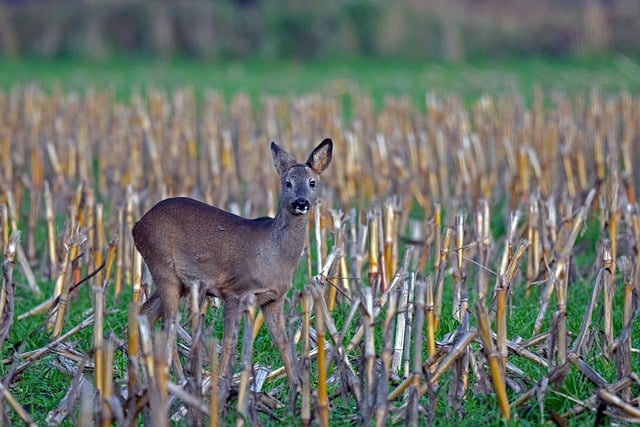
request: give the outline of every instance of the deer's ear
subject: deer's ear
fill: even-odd
[[[309,157],[306,163],[307,167],[308,166],[316,172],[319,173],[323,172],[327,168],[331,161],[332,157],[332,153],[333,143],[330,138],[326,138],[315,148]]]
[[[289,168],[297,163],[294,157],[288,153],[274,142],[271,142],[271,150],[273,158],[275,168],[279,176],[282,176]]]

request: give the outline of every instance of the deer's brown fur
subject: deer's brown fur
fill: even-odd
[[[298,381],[292,348],[288,342],[283,311],[285,295],[292,285],[293,279],[304,244],[308,221],[308,214],[317,197],[319,176],[328,166],[332,157],[332,141],[326,138],[313,151],[304,164],[298,163],[294,157],[272,142],[271,147],[274,164],[282,185],[278,200],[278,208],[275,218],[265,217],[249,220],[190,198],[180,197],[163,200],[150,209],[134,226],[133,235],[136,247],[145,260],[157,289],[142,306],[141,311],[153,323],[162,318],[164,328],[172,328],[174,334],[180,298],[189,293],[190,285],[199,282],[200,288],[221,298],[224,303],[224,327],[222,359],[220,364],[223,380],[221,394],[226,395],[232,376],[243,300],[248,294],[253,294],[264,315],[265,323],[279,351],[294,393]],[[179,375],[183,372],[176,358]]]

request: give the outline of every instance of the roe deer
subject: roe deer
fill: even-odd
[[[333,140],[326,138],[314,149],[305,164],[297,163],[294,157],[272,142],[271,147],[275,168],[282,181],[275,218],[265,217],[254,219],[247,219],[189,198],[180,197],[163,200],[150,209],[134,226],[132,232],[136,247],[146,262],[157,290],[141,307],[141,313],[147,315],[151,325],[161,318],[173,341],[180,297],[188,295],[190,284],[198,282],[201,288],[223,300],[223,341],[220,371],[223,380],[218,395],[226,398],[233,374],[239,326],[244,298],[251,293],[262,311],[265,323],[278,349],[288,376],[292,394],[297,392],[298,380],[295,364],[295,356],[287,338],[283,308],[286,293],[291,287],[306,236],[309,212],[317,197],[319,174],[327,168],[332,158]],[[174,357],[179,377],[183,376],[174,341]]]

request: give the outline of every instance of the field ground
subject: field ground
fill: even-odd
[[[580,404],[630,372],[639,372],[640,324],[636,306],[624,307],[630,299],[626,271],[620,264],[611,283],[618,283],[611,300],[598,296],[592,317],[587,316],[592,290],[607,283],[598,273],[604,270],[608,237],[619,240],[618,256],[633,257],[640,224],[634,188],[637,188],[638,135],[640,133],[640,62],[625,57],[572,60],[522,59],[457,65],[355,60],[302,64],[149,62],[142,59],[82,64],[76,61],[0,60],[0,100],[15,89],[17,103],[0,103],[0,153],[12,155],[1,159],[0,205],[5,204],[9,190],[20,197],[18,223],[24,228],[22,241],[29,253],[28,236],[34,235],[32,265],[43,295],[36,296],[26,286],[22,270],[15,265],[15,312],[20,315],[52,296],[56,276],[49,277],[47,242],[58,241],[59,254],[71,250],[63,244],[98,227],[91,220],[95,203],[103,203],[106,242],[128,226],[117,210],[134,201],[141,212],[166,192],[191,192],[228,206],[248,200],[246,208],[252,215],[272,208],[263,193],[277,190],[265,139],[267,133],[259,116],[273,112],[264,106],[255,108],[255,116],[244,109],[243,101],[234,95],[245,91],[256,102],[264,94],[282,96],[274,105],[284,112],[269,118],[286,148],[294,143],[286,138],[296,134],[300,140],[316,140],[320,129],[332,128],[342,143],[325,181],[334,198],[322,206],[321,238],[325,254],[338,241],[328,210],[358,208],[360,217],[346,219],[343,229],[364,237],[373,220],[384,222],[380,212],[396,192],[403,203],[396,207],[396,222],[403,226],[393,237],[396,270],[414,226],[426,241],[411,260],[411,269],[418,265],[423,248],[426,264],[418,274],[436,282],[438,252],[435,236],[454,230],[443,272],[442,317],[436,335],[440,358],[434,356],[424,374],[443,369],[436,387],[415,402],[423,421],[433,415],[436,425],[547,425],[552,417],[580,410]],[[69,348],[56,347],[37,357],[27,351],[46,349],[52,338],[43,326],[44,313],[15,322],[0,354],[5,363],[0,367],[2,378],[11,377],[9,390],[38,425],[45,425],[47,414],[61,403],[81,360],[92,361],[92,324],[67,340]],[[527,248],[510,292],[506,317],[508,322],[509,368],[503,378],[511,405],[530,391],[529,399],[512,408],[512,422],[502,422],[484,344],[478,337],[445,369],[445,355],[453,354],[456,341],[448,340],[478,329],[477,287],[485,279],[491,291],[496,283],[502,256],[535,234],[537,243]],[[127,367],[127,303],[132,299],[130,282],[117,300],[109,283],[105,302],[105,336],[112,336],[114,396],[123,392],[130,375]],[[372,418],[378,413],[355,408],[354,396],[339,383],[335,365],[330,368],[331,424],[356,423],[366,413]],[[323,98],[292,108],[288,102],[312,93],[347,97],[367,93],[381,115],[368,115],[362,97],[348,98],[344,123],[334,123],[331,113],[334,105]],[[94,303],[90,284],[71,296],[68,315],[64,318],[64,333],[89,317]],[[568,425],[593,425],[600,414],[623,424],[635,416],[611,405],[590,404],[586,413],[566,417]],[[572,344],[587,318],[591,323],[582,346],[570,349],[579,362],[565,364],[568,372],[552,378],[559,364],[557,337],[567,336]],[[233,162],[222,160],[213,175],[213,163],[198,161],[209,154],[226,153],[227,127],[235,126],[237,164],[253,165],[250,173],[236,173]],[[254,344],[254,363],[275,368],[281,361],[263,327]],[[562,280],[552,280],[554,273],[569,277],[564,309],[555,290],[535,335],[536,318],[547,283],[563,290]],[[306,292],[309,273],[316,271],[315,230],[310,229],[310,252],[303,258],[295,285],[297,291]],[[45,225],[42,180],[50,183],[55,211],[55,237],[49,237]],[[403,424],[408,417],[409,390],[391,403],[386,424]],[[360,342],[346,353],[365,386],[367,373],[377,372],[382,382],[383,370],[367,369]],[[383,324],[392,309],[383,305],[374,322],[376,362],[383,363]],[[75,269],[81,276],[88,274],[97,263],[94,248],[83,242]],[[359,257],[357,277],[368,277],[371,262],[365,246],[348,250],[350,269]],[[456,289],[468,289],[469,323],[452,315]],[[425,114],[425,94],[454,95],[467,101],[460,104],[444,102]],[[344,326],[350,306],[346,298],[330,314],[339,329]],[[234,102],[238,109],[231,125],[223,117],[203,115]],[[143,95],[144,106],[130,107],[131,92],[163,89],[168,96]],[[286,383],[282,379],[268,382],[264,389],[286,402]],[[88,88],[113,90],[124,107],[117,109]],[[278,424],[274,420],[289,420],[286,409],[273,409],[273,417],[259,413],[263,425]],[[535,271],[532,247],[557,258]],[[539,111],[532,107],[536,87],[544,92],[549,111]],[[486,255],[480,250],[482,220],[490,223],[490,239]],[[221,331],[221,314],[209,313],[207,328],[219,337]],[[352,338],[365,313],[361,309],[348,329],[343,344]],[[385,106],[385,96],[407,96],[414,102],[411,108],[391,101]],[[629,405],[637,411],[639,385],[627,388]],[[518,227],[507,237],[510,215],[517,210],[520,214]],[[237,194],[220,194],[212,183],[227,183]],[[226,100],[203,99],[209,88],[221,92]],[[492,300],[485,304],[490,310],[494,332],[499,322]],[[389,392],[403,382],[402,374],[388,378]],[[64,95],[77,90],[79,97],[48,97],[57,87]],[[143,374],[137,378],[140,391],[153,389]],[[34,359],[16,376],[12,371],[23,360]],[[180,89],[193,88],[199,108]],[[310,359],[312,385],[316,386],[316,359]],[[632,307],[636,311],[628,329],[622,323]],[[20,421],[6,402],[3,407],[13,423]],[[555,104],[554,94],[568,95],[570,102]],[[591,189],[597,190],[595,199],[581,211]],[[491,207],[489,219],[483,216],[481,198]],[[186,137],[197,127],[202,136],[194,142]],[[82,415],[81,404],[72,407],[74,420]],[[90,384],[96,381],[91,368],[83,376]],[[74,216],[69,208],[86,209],[87,215]],[[145,113],[151,120],[151,130],[141,125]],[[363,127],[351,126],[350,118],[357,115]],[[428,153],[434,156],[423,162],[414,153]],[[50,167],[56,152],[61,169]],[[23,90],[31,82],[45,90]],[[227,415],[231,423],[237,415],[233,406]],[[494,102],[477,102],[484,93]],[[526,110],[513,97],[523,97]],[[428,135],[426,139],[414,138],[416,132]],[[606,96],[592,96],[594,88]],[[420,374],[421,384],[432,383]],[[572,225],[580,226],[572,237]]]

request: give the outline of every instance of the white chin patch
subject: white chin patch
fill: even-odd
[[[303,215],[308,213],[309,209],[307,208],[302,209],[298,208],[294,208],[294,213],[298,215]]]

